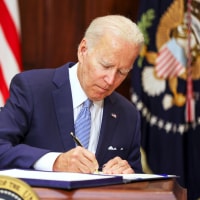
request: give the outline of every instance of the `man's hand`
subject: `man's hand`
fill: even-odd
[[[61,154],[55,161],[53,167],[53,171],[57,171],[74,172],[89,173],[93,173],[97,168],[98,170],[98,163],[95,157],[95,155],[83,147],[77,146],[77,147],[67,152]]]
[[[116,157],[110,160],[104,165],[102,169],[103,173],[108,174],[129,174],[134,173],[134,170],[130,167],[129,163],[125,160],[123,160],[119,157]]]

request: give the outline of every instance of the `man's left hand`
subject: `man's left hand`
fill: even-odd
[[[127,161],[128,160],[123,160],[119,157],[116,157],[110,160],[103,166],[102,171],[103,173],[108,174],[129,174],[134,173],[134,171],[131,167]]]

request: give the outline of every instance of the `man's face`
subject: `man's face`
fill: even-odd
[[[134,62],[137,56],[139,51],[139,47],[130,44],[120,39],[116,36],[111,37],[107,35],[103,37],[97,42],[93,48],[89,50],[87,44],[87,40],[85,39],[82,40],[79,46],[78,53],[79,64],[78,71],[78,77],[80,81],[82,87],[89,98],[94,101],[98,101],[103,99],[107,96],[111,94],[122,82],[127,76],[129,71],[132,69],[133,62]]]

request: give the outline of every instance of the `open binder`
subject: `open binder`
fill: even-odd
[[[106,175],[92,174],[74,173],[62,172],[47,172],[43,171],[27,170],[15,169],[11,169],[9,170],[4,170],[0,171],[0,175],[9,176],[21,179],[27,183],[32,186],[39,187],[48,187],[52,188],[69,189],[81,188],[88,187],[92,187],[117,184],[123,183],[123,177],[119,176]]]

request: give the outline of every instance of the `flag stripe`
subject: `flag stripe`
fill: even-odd
[[[18,0],[12,1],[14,0],[4,0],[4,2],[9,12],[14,23],[18,34],[20,35],[20,22],[19,13]]]
[[[1,26],[0,29],[0,61],[2,68],[2,72],[4,76],[5,80],[8,86],[10,82],[12,77],[17,73],[20,71],[18,65],[18,64],[13,54],[12,50],[8,44],[6,39],[2,31]]]
[[[165,48],[162,48],[158,55],[157,59],[156,60],[156,65],[155,69],[158,77],[163,78],[168,78],[175,77],[182,73],[184,71],[184,67],[179,63],[171,52],[167,47],[163,47]]]
[[[0,84],[1,82],[0,86],[0,90],[2,94],[3,101],[5,102],[9,95],[8,87],[6,83],[3,75],[2,70],[1,63],[0,65]]]
[[[195,110],[194,105],[193,92],[193,88],[192,79],[193,78],[189,77],[187,79],[187,93],[186,108],[186,121],[189,122],[193,122],[195,118]]]
[[[4,103],[5,101],[4,100],[1,92],[1,88],[0,91],[0,108]]]
[[[1,10],[0,14],[0,18],[1,26],[2,28],[7,41],[13,52],[13,56],[14,55],[16,59],[18,64],[19,70],[21,70],[21,62],[20,51],[19,36],[15,25],[9,12],[9,11],[6,6],[4,2],[5,1],[0,1],[0,10]]]
[[[18,0],[12,1],[14,0],[0,0],[0,106],[5,104],[5,102],[9,96],[9,88],[10,82],[14,75],[22,71],[21,53],[20,48],[20,25],[18,7]]]

